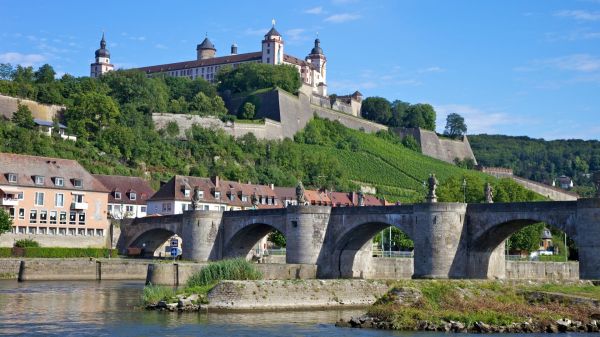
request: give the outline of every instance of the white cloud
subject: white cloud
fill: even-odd
[[[23,54],[16,52],[7,52],[9,53],[0,54],[0,63],[4,63],[19,64],[25,66],[30,66],[44,62],[46,59],[44,55],[38,54]]]
[[[564,10],[556,13],[555,12],[555,16],[572,18],[576,20],[583,21],[596,21],[600,20],[600,12],[593,12],[582,10]]]
[[[359,19],[360,15],[356,14],[346,13],[339,13],[341,14],[336,14],[329,16],[325,19],[326,22],[337,23],[342,23]]]
[[[445,104],[441,105],[434,105],[437,115],[436,123],[438,132],[443,132],[446,122],[447,115],[451,113],[456,113],[464,117],[466,126],[467,124],[469,134],[492,133],[498,133],[499,131],[498,127],[504,125],[510,125],[522,123],[524,121],[513,118],[515,117],[502,112],[487,111],[470,105],[462,104]]]
[[[154,47],[158,49],[168,49],[168,47],[162,44],[158,43],[157,45],[156,43]]]
[[[430,67],[418,70],[419,73],[435,73],[442,72],[445,70],[442,68],[437,66],[433,66],[431,67]]]
[[[553,67],[563,70],[568,70],[582,72],[594,72],[600,70],[600,58],[595,57],[588,54],[576,54],[547,60],[546,59],[545,63]]]
[[[247,28],[246,30],[245,28],[244,34],[247,35],[259,36],[263,35],[267,33],[268,29],[262,28],[256,28],[258,29],[251,28]]]
[[[309,14],[311,14],[318,15],[323,13],[323,7],[321,6],[317,6],[319,7],[316,7],[304,10],[304,13]]]
[[[297,29],[292,29],[288,30],[285,32],[286,40],[289,41],[299,41],[306,40],[306,37],[302,34],[307,30],[300,28],[295,28]]]

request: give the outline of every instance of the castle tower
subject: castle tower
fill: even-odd
[[[197,45],[197,59],[200,60],[212,58],[214,58],[216,53],[216,49],[213,44],[208,38],[209,37],[205,37],[205,38],[201,44]]]
[[[314,77],[313,80],[313,84],[316,88],[318,93],[323,96],[327,96],[326,73],[326,66],[327,60],[320,45],[320,41],[318,37],[314,42],[314,46],[311,51],[306,60],[313,65],[317,72],[313,72]]]
[[[231,46],[231,55],[237,55],[238,53],[238,47],[236,43],[233,43]]]
[[[262,63],[276,65],[283,64],[284,47],[284,43],[282,37],[279,32],[275,28],[275,21],[273,18],[272,23],[272,27],[267,33],[264,37],[264,39],[262,42]]]
[[[91,63],[90,73],[90,77],[96,78],[109,71],[114,70],[114,65],[110,64],[110,54],[106,47],[106,43],[104,34],[103,32],[102,38],[100,42],[100,49],[95,50],[95,63]]]

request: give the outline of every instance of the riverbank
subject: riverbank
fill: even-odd
[[[550,283],[485,281],[423,280],[407,280],[394,282],[387,293],[378,299],[362,316],[339,322],[335,325],[343,327],[389,329],[409,331],[465,332],[486,333],[526,333],[537,332],[541,333],[562,332],[600,332],[600,286],[595,286],[590,282]]]

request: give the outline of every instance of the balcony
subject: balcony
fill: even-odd
[[[73,202],[71,205],[71,209],[80,210],[87,210],[88,208],[88,203],[82,202]]]
[[[17,206],[19,202],[19,199],[9,198],[0,198],[0,206]]]

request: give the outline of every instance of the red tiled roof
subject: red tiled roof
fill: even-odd
[[[98,192],[108,192],[107,189],[75,160],[15,154],[5,153],[0,153],[0,184],[4,184],[27,187],[34,187],[51,188],[67,190],[78,190]],[[17,183],[8,183],[8,173],[13,173],[17,175]],[[44,176],[44,184],[40,185],[35,184],[35,176]],[[63,178],[64,186],[55,186],[56,177]],[[74,187],[74,179],[80,179],[82,182],[82,188]]]
[[[244,62],[259,60],[262,58],[262,52],[254,52],[250,53],[223,56],[200,60],[187,61],[167,64],[158,65],[136,68],[134,69],[149,73],[164,72],[177,70],[194,68],[208,66],[227,64],[233,63]]]
[[[306,61],[295,57],[288,54],[284,54],[284,56],[283,61],[289,63],[294,64],[300,66],[307,66],[313,68],[311,69],[316,69],[316,67],[312,64]]]
[[[98,180],[110,191],[108,202],[118,204],[130,204],[145,205],[147,200],[154,195],[155,191],[150,186],[146,180],[138,177],[103,175],[92,175]],[[121,199],[115,199],[115,191],[121,192]],[[136,192],[136,200],[130,200],[131,192]]]

